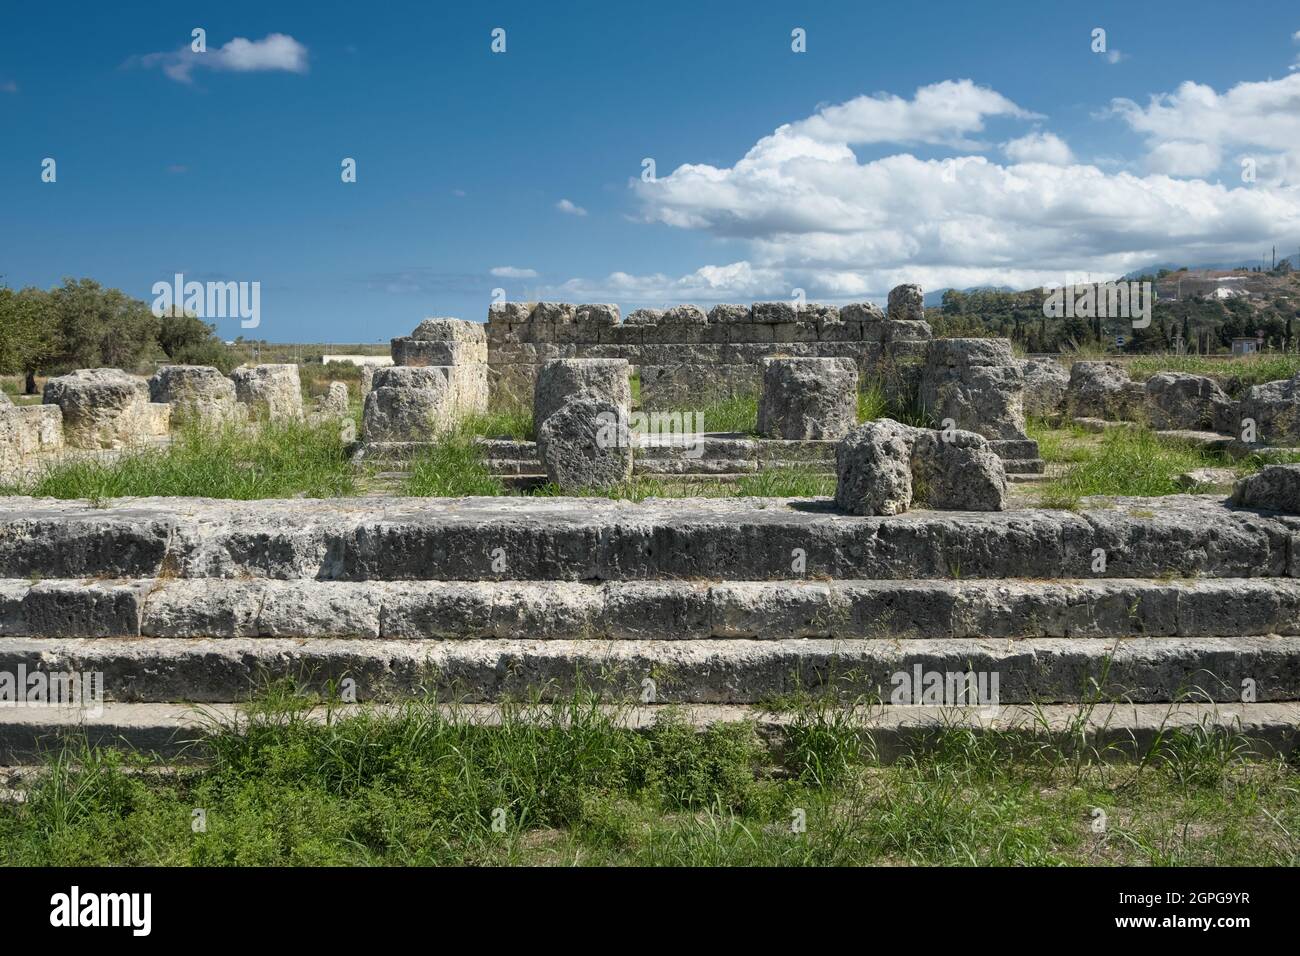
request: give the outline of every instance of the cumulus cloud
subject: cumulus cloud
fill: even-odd
[[[983,131],[985,120],[990,117],[1039,118],[993,90],[978,86],[968,79],[936,83],[918,88],[911,101],[889,94],[863,95],[841,104],[823,107],[811,117],[779,128],[771,137],[779,142],[812,140],[835,146],[879,143],[944,145],[972,149],[980,148],[980,144],[968,139],[966,135]]]
[[[1003,144],[1002,149],[1008,159],[1016,163],[1044,163],[1052,165],[1068,165],[1075,160],[1068,145],[1060,138],[1052,133],[1042,132],[1035,132]]]
[[[528,268],[520,268],[509,266],[499,266],[491,268],[490,273],[493,277],[516,279],[525,279],[538,277],[539,273],[535,270]]]
[[[1203,176],[1211,174],[1224,162],[1249,155],[1260,166],[1276,170],[1276,182],[1300,183],[1300,73],[1293,73],[1277,80],[1239,83],[1221,94],[1208,85],[1186,81],[1173,92],[1152,95],[1145,106],[1124,97],[1111,102],[1111,113],[1123,119],[1136,132],[1145,135],[1149,150],[1148,160],[1151,170],[1176,175]]]
[[[1217,157],[1215,150],[1244,137],[1280,143],[1286,134],[1272,126],[1271,108],[1259,107],[1257,128],[1207,141],[1185,138],[1195,123],[1177,122],[1164,111],[1190,108],[1205,87],[1171,105],[1159,101],[1151,109],[1115,110],[1157,138],[1152,171],[1144,175],[1073,161],[1068,147],[1057,135],[1038,131],[1004,143],[1007,165],[978,154],[942,160],[901,153],[859,162],[850,145],[883,134],[864,127],[854,111],[831,106],[765,136],[730,167],[688,163],[653,181],[630,181],[644,221],[698,232],[737,248],[717,265],[706,265],[682,275],[612,273],[599,279],[574,279],[554,290],[581,298],[635,302],[783,298],[796,286],[821,299],[879,298],[898,282],[918,282],[930,288],[1005,285],[1021,288],[1058,282],[1081,271],[1108,278],[1154,262],[1232,259],[1252,254],[1265,237],[1300,233],[1300,190],[1179,178],[1200,175]],[[957,110],[948,124],[895,122],[889,135],[912,140],[963,137],[978,130],[971,111]],[[1277,89],[1253,91],[1254,98],[1277,105]],[[977,97],[987,105],[1011,102],[990,90]],[[1230,103],[1240,107],[1255,100],[1233,92]],[[1011,104],[1012,116],[1029,119],[1033,114]],[[871,103],[890,103],[898,98],[871,97]]]
[[[308,68],[308,49],[291,36],[274,32],[259,40],[236,37],[219,48],[199,53],[186,46],[174,51],[147,54],[138,58],[139,64],[147,68],[159,66],[168,77],[179,82],[192,83],[194,70],[207,68],[216,71],[239,72],[281,71],[304,74]]]
[[[563,198],[555,204],[557,209],[567,214],[578,216],[587,216],[587,210],[566,198]]]

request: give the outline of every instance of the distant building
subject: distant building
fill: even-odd
[[[328,364],[332,362],[349,363],[359,366],[389,366],[394,364],[393,358],[389,355],[333,354],[335,355],[326,354],[322,356],[322,364]]]
[[[1234,356],[1254,354],[1259,350],[1259,340],[1254,337],[1235,337],[1232,341],[1231,351]]]

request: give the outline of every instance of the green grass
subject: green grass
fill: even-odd
[[[1198,355],[1177,355],[1170,352],[1137,356],[1126,363],[1131,378],[1141,382],[1162,371],[1183,372],[1211,377],[1222,382],[1235,378],[1241,388],[1293,377],[1300,369],[1300,354],[1262,353],[1251,356],[1213,359]]]
[[[531,439],[532,425],[532,409],[514,405],[494,408],[485,413],[468,416],[428,448],[420,451],[412,460],[401,488],[402,495],[431,497],[500,496],[508,493],[502,480],[488,471],[482,449],[475,444],[478,437],[527,441]]]
[[[878,383],[868,383],[866,387],[860,390],[857,397],[857,423],[863,423],[880,419],[888,416],[889,406],[884,390]]]
[[[1160,496],[1184,493],[1175,480],[1176,476],[1191,469],[1225,466],[1222,458],[1189,445],[1163,440],[1145,427],[1107,429],[1096,444],[1088,446],[1064,446],[1045,449],[1040,445],[1044,458],[1051,462],[1050,453],[1075,462],[1062,477],[1047,483],[1043,488],[1042,503],[1045,507],[1076,508],[1081,497],[1098,495],[1115,496]]]
[[[356,492],[356,478],[337,424],[310,425],[302,421],[268,422],[257,428],[232,424],[221,428],[183,427],[174,432],[171,445],[127,452],[111,462],[89,459],[59,461],[49,466],[33,481],[3,490],[7,493],[95,501],[127,496],[194,496],[241,500],[301,496],[322,498],[351,495]]]
[[[25,780],[26,802],[0,804],[0,862],[9,865],[865,865],[1295,865],[1300,862],[1300,795],[1295,768],[1280,761],[1250,761],[1235,734],[1195,731],[1170,735],[1137,763],[1084,759],[1047,745],[1007,751],[1007,739],[952,729],[935,735],[928,747],[887,766],[874,759],[872,743],[844,713],[822,707],[797,714],[787,747],[769,753],[751,723],[717,725],[701,732],[670,715],[646,732],[631,732],[582,693],[557,704],[507,706],[500,726],[483,726],[465,713],[415,701],[390,711],[311,721],[303,708],[311,702],[286,693],[263,701],[240,720],[215,724],[202,761],[170,774],[146,772],[156,761],[72,742],[49,753],[46,773]],[[1097,807],[1108,817],[1105,832],[1093,831]],[[206,824],[194,829],[196,809]]]
[[[738,433],[748,435],[757,435],[758,399],[754,395],[738,395],[730,398],[711,402],[698,409],[700,415],[701,429],[706,432]],[[685,414],[693,410],[677,409]]]
[[[1026,429],[1027,436],[1039,443],[1040,457],[1047,463],[1072,464],[1088,460],[1095,452],[1093,446],[1099,436],[1071,423],[1065,424],[1060,427],[1053,427],[1039,420],[1028,419]]]

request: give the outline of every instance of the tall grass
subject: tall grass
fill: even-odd
[[[1214,358],[1190,354],[1160,353],[1137,356],[1126,363],[1130,375],[1134,380],[1144,381],[1160,371],[1182,372],[1211,377],[1222,382],[1233,380],[1242,387],[1291,378],[1300,371],[1300,353],[1259,353],[1250,356]]]
[[[882,764],[859,715],[822,702],[792,713],[787,744],[768,751],[748,720],[699,728],[669,708],[645,731],[628,730],[625,706],[603,707],[583,689],[546,705],[532,700],[506,704],[492,726],[467,709],[419,699],[381,711],[309,713],[313,699],[275,687],[238,718],[213,718],[196,756],[176,773],[147,773],[154,763],[73,742],[50,752],[46,772],[24,783],[26,802],[0,804],[0,864],[27,865],[632,864],[636,865],[1065,864],[1213,864],[1294,865],[1300,860],[1300,799],[1293,769],[1280,760],[1253,760],[1237,736],[1206,727],[1169,733],[1136,765],[1089,758],[1076,768],[1073,755],[1044,737],[1039,747],[1017,747],[1011,733],[942,727],[895,763]],[[1111,822],[1103,835],[1090,827],[1095,807],[1104,807]],[[191,809],[205,809],[207,829],[193,832]]]
[[[1092,452],[1072,466],[1067,473],[1044,486],[1042,502],[1046,507],[1077,507],[1080,498],[1093,495],[1114,496],[1161,496],[1183,493],[1175,479],[1181,473],[1192,469],[1224,465],[1222,460],[1192,446],[1162,440],[1147,428],[1111,428],[1104,433]]]
[[[35,480],[9,492],[56,498],[100,500],[129,496],[192,496],[242,500],[299,496],[318,498],[352,495],[356,490],[356,482],[347,447],[336,423],[309,424],[301,421],[283,421],[251,426],[231,423],[221,427],[185,426],[173,432],[171,445],[125,452],[115,460],[69,459],[50,464]]]
[[[746,435],[757,435],[758,399],[755,395],[738,395],[705,404],[699,411],[702,430],[707,432],[738,433]]]

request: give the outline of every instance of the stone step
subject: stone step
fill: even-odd
[[[1295,753],[1300,702],[1234,704],[1104,704],[1082,711],[1078,705],[1002,706],[994,713],[979,707],[876,706],[855,708],[847,714],[879,761],[889,762],[932,745],[940,732],[955,730],[998,734],[1008,745],[1049,741],[1065,748],[1080,746],[1119,757],[1139,757],[1178,731],[1219,730],[1238,739],[1250,754],[1266,758]],[[210,703],[198,708],[185,704],[143,704],[109,703],[93,710],[64,707],[0,708],[0,787],[17,794],[41,772],[40,766],[63,740],[85,740],[89,745],[127,748],[179,762],[202,761],[208,754],[201,742],[216,721],[228,726],[243,718],[240,704]],[[665,712],[699,729],[743,721],[754,722],[760,740],[777,752],[785,745],[796,714],[747,705],[607,705],[603,708],[614,724],[633,731],[650,728]],[[441,718],[488,727],[501,725],[502,709],[494,704],[435,705]],[[395,705],[347,704],[309,709],[302,716],[318,723],[363,714],[393,714]],[[546,709],[512,713],[512,719],[552,720]]]
[[[357,701],[392,700],[434,692],[440,699],[495,703],[506,699],[565,698],[583,686],[608,701],[757,704],[802,691],[816,692],[830,688],[844,697],[897,703],[895,690],[916,679],[922,687],[946,687],[964,674],[981,681],[984,695],[974,702],[953,690],[932,700],[945,703],[1068,703],[1094,700],[1158,703],[1188,700],[1226,702],[1300,701],[1300,637],[1263,636],[1228,638],[1136,638],[1112,642],[1087,638],[907,640],[744,639],[663,641],[290,639],[274,638],[184,639],[84,639],[0,638],[0,674],[12,675],[10,686],[33,687],[32,675],[43,672],[51,685],[64,686],[70,675],[85,675],[109,702],[240,702],[275,680],[293,682],[308,690],[332,695],[352,691]]]
[[[1078,511],[1030,509],[992,513],[918,510],[891,517],[859,517],[839,512],[828,499],[722,498],[657,499],[635,502],[596,498],[535,497],[290,499],[240,502],[179,498],[116,499],[97,504],[13,496],[0,499],[0,578],[242,577],[329,580],[622,580],[649,579],[780,580],[795,577],[833,579],[914,579],[1126,577],[1277,577],[1300,573],[1291,543],[1300,518],[1229,507],[1219,495],[1085,500]]]
[[[1031,459],[1003,459],[1004,471],[1009,477],[1013,475],[1040,474],[1045,473],[1045,461],[1039,457]]]
[[[989,441],[989,446],[992,451],[1004,460],[1004,464],[1009,460],[1030,460],[1039,459],[1040,451],[1038,441],[1031,439],[995,439]]]
[[[982,580],[887,581],[873,580],[761,582],[622,581],[603,583],[511,581],[488,582],[181,579],[0,581],[0,636],[55,638],[147,637],[152,638],[303,638],[623,640],[843,638],[848,639],[1055,638],[1300,636],[1300,581],[1278,578],[1243,579],[1016,581]]]

